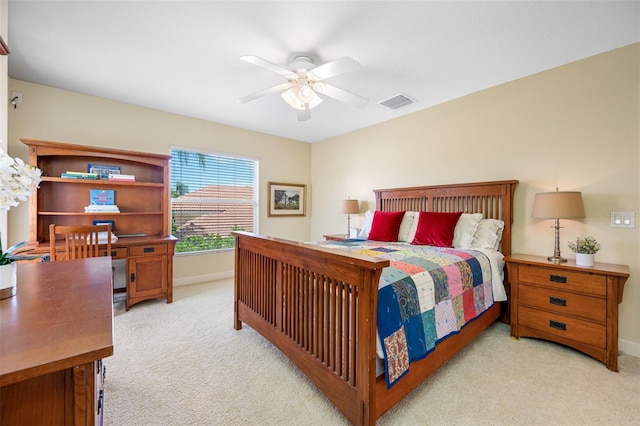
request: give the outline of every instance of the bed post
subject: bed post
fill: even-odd
[[[235,240],[235,244],[236,249],[234,251],[234,291],[234,309],[233,326],[235,330],[240,330],[242,327],[242,323],[239,319],[238,309],[239,291],[239,282],[241,270],[241,263],[239,253],[237,249],[239,242],[239,236],[234,234]]]
[[[376,305],[377,307],[378,287],[373,288],[362,285],[358,299],[359,304],[358,309],[362,313],[358,317],[358,330],[360,331],[357,344],[359,348],[367,348],[367,350],[358,350],[357,357],[357,376],[356,385],[357,399],[359,403],[357,425],[376,425],[376,397],[375,393],[376,371],[376,350],[377,328],[376,320],[377,314]],[[381,271],[361,270],[359,281],[363,283],[379,281]]]

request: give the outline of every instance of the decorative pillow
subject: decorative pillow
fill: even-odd
[[[375,211],[373,217],[372,226],[367,239],[379,241],[394,242],[398,241],[398,236],[402,220],[404,216],[405,211],[389,212]]]
[[[408,234],[407,242],[411,243],[414,240],[419,222],[419,216],[420,212],[414,212],[415,214],[415,218],[411,227]]]
[[[365,222],[363,227],[358,234],[358,237],[361,238],[368,239],[369,234],[370,232],[373,219],[374,212],[367,210],[364,215],[365,215]]]
[[[415,232],[415,228],[414,224],[417,224],[417,220],[418,212],[408,211],[404,214],[399,230],[398,241],[403,242],[412,242]]]
[[[495,250],[499,250],[503,230],[504,228],[504,223],[502,220],[492,219],[482,219],[480,222],[476,231],[470,248],[481,248]]]
[[[454,230],[462,212],[449,213],[431,212],[420,212],[415,236],[411,244],[422,245],[428,245],[442,247],[453,247]]]
[[[472,213],[474,214],[463,213],[460,217],[456,225],[454,232],[453,247],[463,249],[467,249],[471,247],[474,235],[478,227],[479,223],[483,218],[482,213]]]

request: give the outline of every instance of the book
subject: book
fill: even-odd
[[[91,189],[90,192],[90,204],[93,205],[95,204],[100,205],[115,205],[115,190]]]
[[[81,179],[95,179],[93,180],[99,179],[98,175],[94,173],[75,172],[71,171],[66,171],[68,172],[63,172],[61,175],[62,178]]]
[[[134,182],[135,180],[135,175],[123,174],[109,174],[108,176],[108,180],[115,181],[127,181]]]
[[[85,207],[85,213],[120,213],[119,208],[115,205],[102,205],[92,204]]]
[[[87,164],[87,172],[97,174],[100,179],[108,179],[109,174],[119,174],[121,169],[120,170],[120,166],[111,165],[95,164]]]

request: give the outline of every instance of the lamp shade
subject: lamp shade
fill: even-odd
[[[576,218],[581,218],[585,217],[585,212],[581,192],[563,191],[558,191],[554,192],[538,193],[535,195],[532,212],[532,217],[537,218],[559,218],[563,219]]]
[[[349,199],[347,200],[343,200],[341,203],[341,213],[346,214],[356,214],[360,212],[358,200],[355,200]]]

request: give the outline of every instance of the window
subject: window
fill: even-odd
[[[257,160],[244,157],[237,157],[178,148],[171,148],[171,188],[172,234],[178,238],[176,253],[198,252],[212,250],[229,249],[234,247],[234,239],[230,231],[241,230],[252,232],[256,229],[257,217]]]

